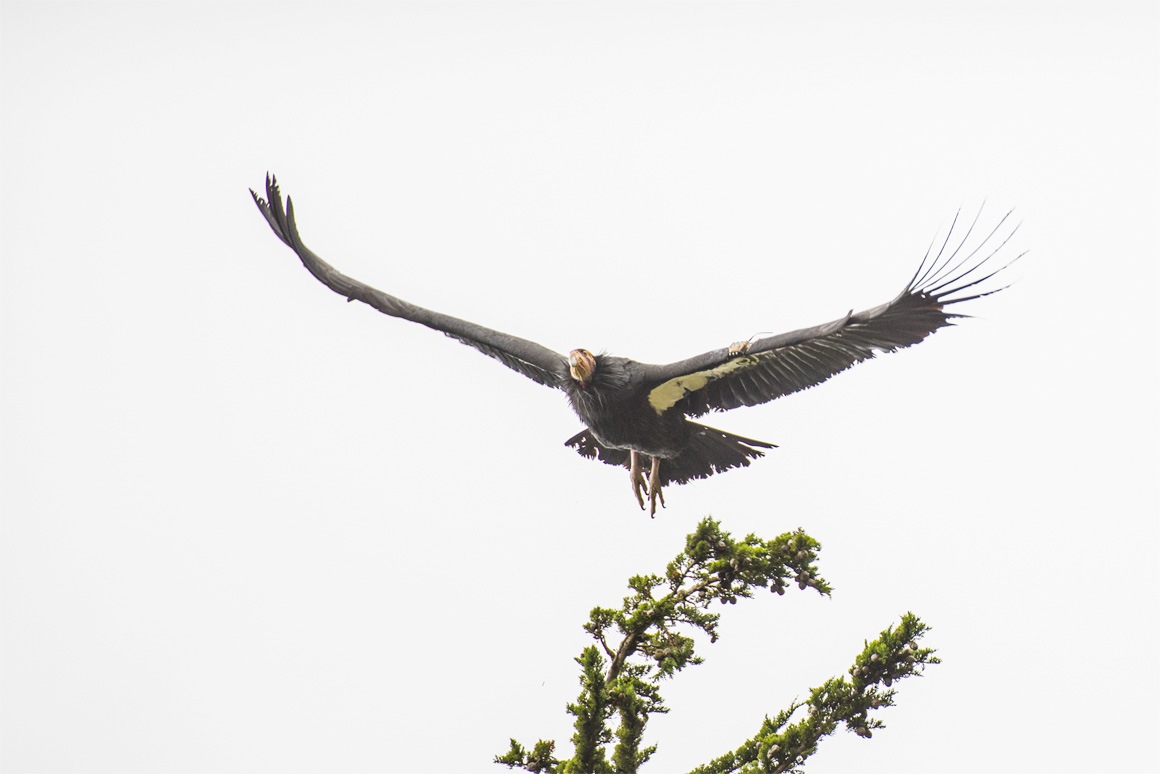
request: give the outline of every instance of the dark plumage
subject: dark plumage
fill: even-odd
[[[981,268],[1007,243],[1017,226],[996,240],[1009,214],[972,250],[965,248],[978,217],[957,245],[950,246],[958,216],[933,258],[930,251],[901,293],[888,303],[822,325],[739,343],[667,365],[653,365],[577,349],[565,356],[533,342],[413,305],[341,274],[307,248],[299,237],[290,199],[283,205],[275,178],[267,176],[265,200],[251,190],[255,202],[276,235],[297,254],[306,268],[322,283],[347,299],[361,301],[386,314],[422,324],[467,344],[538,383],[564,391],[587,429],[565,442],[584,456],[629,469],[634,493],[643,509],[646,490],[653,513],[664,484],[678,484],[748,464],[774,445],[738,436],[689,421],[688,417],[762,403],[815,385],[879,352],[889,352],[916,344],[960,315],[945,310],[949,306],[1000,291],[978,289],[1001,269]]]

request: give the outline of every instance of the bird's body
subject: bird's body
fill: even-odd
[[[649,461],[651,479],[653,461],[658,461],[654,480],[649,480],[647,490],[659,489],[669,483],[683,483],[734,467],[747,466],[752,459],[762,456],[761,448],[773,448],[773,444],[740,437],[690,421],[680,411],[657,411],[650,403],[649,398],[664,381],[659,368],[620,357],[597,355],[594,359],[593,380],[586,385],[575,379],[565,379],[563,386],[575,411],[588,428],[565,442],[584,456],[614,465],[623,465],[633,471],[634,493],[644,488],[643,470],[633,467],[633,454],[642,455]]]
[[[284,209],[275,179],[267,177],[265,200],[252,191],[255,202],[278,237],[295,251],[309,272],[334,292],[369,305],[383,313],[423,324],[473,347],[536,382],[565,392],[586,429],[565,442],[584,456],[629,469],[636,500],[644,507],[643,489],[648,495],[653,513],[664,484],[684,482],[748,464],[774,445],[728,433],[689,420],[705,413],[755,405],[819,384],[837,373],[880,352],[911,346],[960,315],[946,311],[945,307],[997,291],[975,291],[965,296],[959,295],[993,276],[997,270],[978,271],[1010,238],[1010,232],[996,247],[987,247],[1007,217],[977,246],[961,256],[974,224],[956,247],[946,254],[954,224],[934,258],[925,259],[910,282],[894,300],[864,312],[847,314],[827,324],[735,344],[668,365],[653,365],[581,349],[563,355],[533,342],[417,306],[341,274],[301,243],[289,198]]]
[[[682,416],[662,414],[647,409],[647,392],[648,386],[639,364],[625,358],[599,354],[594,359],[596,364],[592,381],[585,386],[573,379],[564,379],[562,385],[574,410],[600,444],[612,448],[627,449],[665,458],[676,456],[685,445],[688,435],[687,423]]]

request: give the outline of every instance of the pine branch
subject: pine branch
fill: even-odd
[[[921,674],[925,665],[940,663],[933,650],[918,647],[917,642],[928,629],[915,615],[906,613],[897,628],[887,627],[875,641],[867,643],[849,671],[852,679],[835,678],[812,690],[808,701],[794,704],[772,720],[767,717],[758,732],[737,749],[693,770],[690,774],[750,774],[756,772],[797,772],[808,757],[816,752],[821,739],[837,730],[841,724],[860,736],[870,739],[873,729],[885,727],[881,721],[870,716],[871,710],[894,705],[895,690],[890,687],[895,680]],[[789,722],[798,709],[807,707],[805,717],[794,723]]]
[[[693,639],[678,632],[682,625],[703,631],[713,643],[717,639],[718,614],[706,612],[712,603],[735,604],[739,598],[752,598],[754,589],[767,588],[782,595],[791,579],[803,590],[810,587],[827,596],[831,589],[817,574],[815,562],[820,545],[802,531],[787,533],[767,542],[752,535],[736,542],[712,519],[704,519],[687,539],[686,548],[666,568],[665,576],[635,576],[628,582],[635,595],[625,598],[621,610],[595,608],[585,629],[601,642],[606,639],[606,631],[615,626],[624,636],[609,666],[607,680],[615,679],[630,656],[641,652],[660,677],[669,677],[691,664],[702,663],[694,654]]]
[[[628,581],[632,592],[619,609],[594,607],[584,628],[595,640],[576,661],[581,667],[581,691],[577,701],[566,708],[574,717],[573,756],[564,761],[554,757],[554,742],[540,740],[530,752],[513,740],[507,754],[495,757],[495,762],[537,773],[636,773],[657,748],[641,746],[649,715],[668,712],[659,693],[659,682],[700,661],[692,634],[700,630],[713,642],[717,640],[720,614],[708,612],[712,603],[733,604],[762,588],[783,596],[790,581],[828,596],[831,590],[814,566],[820,545],[800,530],[765,542],[753,535],[734,541],[714,519],[704,519],[687,539],[684,551],[667,565],[664,575],[635,576]],[[927,628],[909,612],[897,629],[888,628],[860,654],[850,672],[852,680],[837,678],[812,691],[809,701],[793,704],[771,721],[768,716],[757,734],[737,749],[696,770],[694,774],[731,774],[735,772],[791,771],[816,750],[819,740],[843,724],[865,738],[883,724],[869,715],[870,710],[893,704],[892,680],[920,673],[925,664],[938,662],[931,650],[919,649],[915,643]],[[807,716],[791,724],[794,715],[802,707],[809,707]],[[614,748],[609,755],[614,715],[617,719]],[[610,644],[616,632],[622,637],[615,647]]]

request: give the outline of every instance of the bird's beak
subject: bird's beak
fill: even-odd
[[[595,361],[592,355],[586,350],[578,349],[569,352],[569,367],[572,378],[583,386],[587,386],[595,369]]]

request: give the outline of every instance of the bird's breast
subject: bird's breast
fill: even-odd
[[[668,417],[659,415],[644,401],[612,401],[581,394],[573,402],[573,407],[600,444],[608,448],[629,449],[660,457],[670,457],[679,454],[686,444],[689,435],[688,422],[680,415]]]

